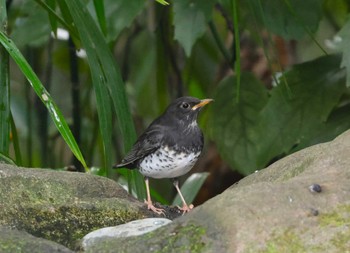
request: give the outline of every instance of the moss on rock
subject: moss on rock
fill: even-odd
[[[65,247],[56,243],[43,239],[35,237],[25,232],[14,229],[10,229],[5,227],[0,227],[0,252],[5,253],[33,253],[31,252],[42,253],[47,252],[54,253],[58,252],[63,253],[71,253],[72,251]]]
[[[113,226],[121,224],[137,219],[144,218],[150,216],[149,212],[142,207],[142,204],[131,197],[117,184],[113,181],[106,178],[80,173],[64,172],[60,172],[41,169],[26,169],[0,164],[0,190],[1,194],[0,203],[0,207],[2,211],[0,217],[0,225],[4,225],[13,227],[24,230],[33,235],[54,241],[62,244],[70,248],[74,248],[78,240],[88,233],[96,229],[108,226]]]

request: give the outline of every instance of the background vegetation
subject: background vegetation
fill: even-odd
[[[348,18],[350,3],[345,0],[209,0],[205,1],[189,0],[164,1],[124,0],[85,1],[81,0],[0,0],[1,41],[0,56],[0,149],[1,160],[23,166],[73,169],[94,173],[117,179],[141,198],[145,197],[142,177],[135,171],[113,171],[112,164],[119,161],[135,140],[137,135],[176,97],[189,95],[201,98],[210,97],[216,99],[201,116],[200,123],[206,135],[207,144],[204,155],[194,171],[209,171],[210,175],[198,203],[216,194],[240,178],[262,168],[286,155],[311,145],[330,140],[350,128],[349,69],[350,22]],[[157,199],[166,203],[172,199],[171,184],[158,180],[156,188],[163,190],[153,192]],[[207,175],[203,173],[197,183],[201,184]]]

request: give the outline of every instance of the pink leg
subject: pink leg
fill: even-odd
[[[158,214],[164,214],[164,209],[157,208],[153,205],[150,194],[149,185],[149,180],[146,176],[145,179],[147,195],[147,201],[145,200],[146,205],[147,203],[147,208]]]
[[[183,214],[185,214],[185,213],[190,211],[195,207],[191,204],[188,206],[181,192],[178,184],[178,180],[174,180],[173,183],[183,203],[183,207],[178,209],[183,210]]]

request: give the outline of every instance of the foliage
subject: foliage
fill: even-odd
[[[62,167],[73,163],[79,169],[78,159],[85,167],[98,167],[98,174],[116,178],[116,173],[111,168],[131,146],[136,137],[154,118],[162,112],[170,100],[178,96],[214,97],[216,102],[202,114],[200,122],[206,136],[214,142],[221,156],[235,170],[247,175],[290,153],[314,144],[330,140],[349,128],[349,59],[348,46],[350,21],[346,19],[350,9],[348,1],[342,0],[266,0],[211,0],[141,1],[114,0],[94,1],[17,0],[8,2],[8,13],[0,12],[1,22],[8,20],[8,28],[1,31],[0,98],[0,154],[26,166]],[[124,181],[128,182],[129,190],[141,198],[145,196],[142,178],[136,171],[120,171]],[[36,99],[16,68],[6,62],[8,52],[37,94]],[[69,39],[62,37],[62,31],[68,33]],[[0,9],[4,10],[5,1],[1,1]],[[5,74],[10,65],[10,75]],[[11,112],[15,124],[11,124]],[[71,152],[78,160],[72,160]],[[48,115],[52,120],[47,123]]]

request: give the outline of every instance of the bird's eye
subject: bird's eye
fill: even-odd
[[[189,108],[190,105],[187,103],[185,102],[181,104],[181,107],[185,109]]]

